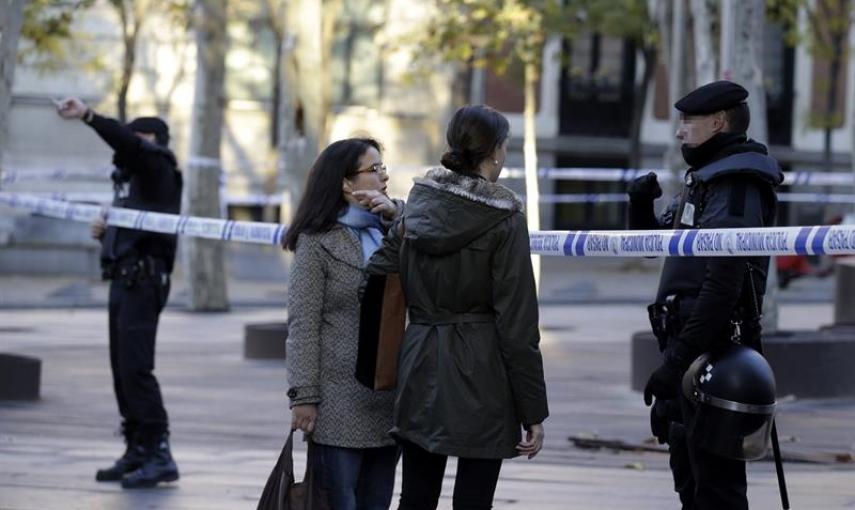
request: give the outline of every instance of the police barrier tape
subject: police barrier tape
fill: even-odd
[[[537,169],[539,177],[544,179],[601,182],[628,182],[649,172],[656,173],[660,181],[669,181],[674,178],[670,171],[659,169],[582,168],[551,168],[546,167]],[[0,181],[5,185],[17,182],[32,181],[86,179],[108,179],[113,168],[99,168],[90,170],[82,169],[71,170],[63,169],[36,169],[25,171],[8,170],[3,172]],[[855,177],[852,173],[840,172],[823,172],[797,171],[784,173],[784,185],[822,186],[851,185],[855,184]],[[188,166],[206,166],[219,169],[220,161],[209,158],[196,158],[189,161]],[[525,177],[524,168],[506,168],[501,177],[509,179],[519,179]],[[422,171],[428,167],[400,166],[390,166],[392,172],[405,170]]]
[[[107,207],[41,198],[30,195],[11,193],[0,193],[0,203],[16,208],[26,209],[33,213],[55,218],[85,222],[91,222],[105,213],[109,225],[148,231],[227,241],[236,241],[276,245],[281,244],[286,227],[280,224],[229,220],[160,213],[113,207]]]
[[[586,193],[582,194],[540,194],[540,202],[550,204],[602,204],[627,202],[629,197],[624,193]],[[783,193],[777,193],[778,201],[797,203],[804,202],[828,204],[855,204],[855,194],[796,193]],[[280,206],[284,198],[282,194],[256,194],[236,195],[220,191],[225,199],[223,205],[248,207],[261,206]],[[103,204],[108,204],[112,202],[113,196],[110,192],[36,192],[28,192],[28,194],[37,197],[57,200],[87,202]],[[520,198],[524,200],[525,196],[520,194]]]
[[[588,181],[595,182],[629,182],[650,172],[657,174],[657,179],[664,182],[673,180],[673,175],[670,171],[661,169],[632,169],[610,168],[551,168],[545,167],[538,169],[538,176],[543,179]],[[849,185],[855,184],[855,174],[842,172],[825,172],[798,171],[794,172],[784,172],[784,178],[783,185],[822,186]],[[521,179],[526,175],[523,168],[506,168],[501,177],[513,179]]]
[[[83,202],[108,205],[112,202],[114,197],[112,193],[106,192],[44,192],[35,191],[31,192],[26,192],[27,195],[35,197],[62,201]],[[283,194],[271,195],[259,194],[235,195],[224,193],[220,195],[225,197],[225,205],[240,206],[281,206],[283,199]]]
[[[796,255],[855,255],[855,225],[785,227],[775,228],[663,230],[659,231],[546,231],[531,233],[530,244],[532,253],[542,255],[580,257],[716,257]]]
[[[530,233],[530,247],[533,254],[549,256],[590,257],[761,256],[784,255],[855,255],[855,225],[822,226],[734,229],[631,231],[540,231]],[[287,226],[279,224],[204,218],[75,203],[41,198],[17,193],[0,193],[0,203],[54,218],[85,222],[91,222],[106,212],[108,224],[147,231],[213,239],[277,245],[281,244]]]

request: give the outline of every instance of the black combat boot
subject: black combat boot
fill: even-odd
[[[125,439],[126,449],[123,455],[118,459],[114,463],[111,467],[97,470],[96,475],[96,481],[121,481],[124,475],[138,469],[143,463],[146,457],[145,449],[140,445],[135,436],[135,432],[134,428],[127,425],[122,425],[122,433]]]
[[[139,467],[122,478],[122,487],[128,489],[153,487],[161,482],[172,482],[178,480],[179,476],[177,466],[171,455],[168,439],[168,433],[163,433],[143,439],[143,448],[146,454],[145,460]]]

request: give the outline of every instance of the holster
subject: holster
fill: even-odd
[[[664,303],[656,303],[649,305],[647,309],[650,323],[653,333],[657,340],[660,353],[663,353],[666,349],[669,338],[674,337],[679,333],[680,327],[679,298],[675,295],[668,295]]]

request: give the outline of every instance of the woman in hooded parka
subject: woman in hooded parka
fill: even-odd
[[[402,219],[391,229],[365,270],[370,274],[399,273],[407,302],[409,321],[400,350],[392,433],[402,446],[403,484],[399,509],[436,509],[448,455],[459,458],[452,504],[455,509],[491,508],[502,460],[520,455],[535,456],[542,446],[548,410],[539,341],[537,301],[529,248],[529,238],[521,202],[511,190],[497,183],[506,156],[509,126],[504,116],[487,106],[467,106],[457,111],[447,129],[448,152],[442,157],[442,167],[432,169],[412,187]]]

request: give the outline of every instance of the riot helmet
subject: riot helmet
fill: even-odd
[[[755,460],[763,457],[768,449],[772,424],[776,407],[776,385],[773,371],[763,356],[755,350],[739,344],[731,343],[726,346],[701,355],[690,365],[683,378],[682,385],[683,393],[694,408],[694,416],[689,425],[689,432],[701,447],[710,452],[723,457],[742,460]]]

